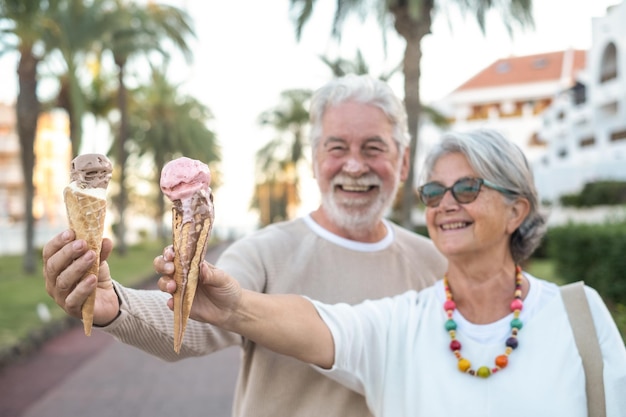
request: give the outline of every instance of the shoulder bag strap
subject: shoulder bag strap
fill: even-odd
[[[603,377],[603,359],[591,313],[584,289],[584,281],[578,281],[561,287],[561,292],[579,353],[581,357],[586,377],[586,392],[589,417],[606,417]]]

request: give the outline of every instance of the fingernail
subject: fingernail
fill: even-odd
[[[65,241],[69,241],[70,237],[70,232],[71,231],[67,230],[62,233],[62,239]]]
[[[80,250],[82,247],[82,242],[80,241],[74,241],[73,245],[72,246],[74,250]]]

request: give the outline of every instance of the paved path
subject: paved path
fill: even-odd
[[[230,417],[233,390],[239,365],[240,349],[235,347],[201,358],[192,358],[173,363],[168,363],[116,341],[106,333],[94,331],[91,337],[85,337],[81,326],[77,326],[46,343],[35,355],[0,370],[0,417],[149,417],[171,416],[184,417],[190,416]],[[222,247],[218,247],[207,253],[207,259],[212,260],[221,253]]]

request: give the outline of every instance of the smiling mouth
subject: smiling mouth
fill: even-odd
[[[453,222],[455,223],[450,223],[444,224],[440,226],[443,230],[452,230],[461,229],[469,226],[471,224],[468,222]]]
[[[372,190],[378,187],[374,185],[347,185],[343,184],[345,185],[337,185],[337,188],[343,191],[347,192],[351,192],[364,193]]]

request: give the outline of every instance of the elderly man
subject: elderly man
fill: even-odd
[[[344,302],[353,304],[364,300],[397,294],[408,289],[420,289],[435,282],[445,272],[446,262],[428,239],[395,225],[384,218],[400,184],[407,177],[409,166],[407,119],[403,104],[385,83],[367,76],[351,75],[333,80],[314,93],[310,110],[313,171],[321,192],[321,205],[305,217],[268,226],[232,244],[220,257],[216,265],[238,279],[243,288],[266,293],[299,293],[327,303]],[[315,416],[360,417],[370,415],[363,397],[319,374],[307,365],[290,358],[276,354],[240,336],[194,321],[189,321],[180,355],[172,350],[173,319],[166,302],[169,295],[158,291],[141,291],[122,287],[112,279],[108,267],[101,268],[100,276],[78,282],[94,255],[82,241],[74,241],[74,233],[66,232],[52,239],[44,249],[44,271],[49,294],[70,315],[80,317],[80,307],[90,291],[98,284],[94,324],[124,342],[169,361],[207,354],[232,345],[241,345],[243,355],[233,408],[233,416],[291,416],[296,417]],[[165,275],[173,274],[173,251],[168,248],[155,260],[156,271]],[[111,241],[105,241],[105,256],[110,250]]]

